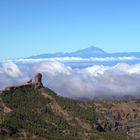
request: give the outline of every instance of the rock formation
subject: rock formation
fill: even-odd
[[[7,93],[7,94],[12,92],[17,89],[28,88],[29,86],[29,88],[33,85],[35,85],[35,88],[38,89],[43,88],[42,79],[42,74],[41,73],[37,73],[34,78],[34,82],[33,83],[31,78],[28,82],[27,80],[27,83],[21,85],[9,86],[5,87],[5,89],[1,90],[0,89],[0,94],[3,93]]]
[[[38,88],[42,88],[43,87],[42,80],[42,74],[41,73],[37,73],[35,76],[34,80],[35,84],[35,87]]]

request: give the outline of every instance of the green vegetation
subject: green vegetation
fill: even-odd
[[[2,98],[6,105],[10,107],[13,111],[12,112],[5,115],[4,123],[3,125],[10,131],[10,135],[17,135],[20,129],[24,129],[24,130],[33,134],[52,139],[65,139],[65,138],[62,132],[66,129],[69,129],[75,133],[73,129],[65,120],[58,116],[55,116],[52,111],[48,109],[46,105],[47,105],[47,100],[40,95],[39,90],[38,92],[33,89],[35,88],[30,88],[32,89],[20,90],[16,90],[11,94],[2,94]],[[45,115],[46,116],[52,120],[54,124],[50,123],[52,122],[50,121],[47,123],[45,119]]]
[[[62,97],[52,93],[53,92],[49,92],[48,94],[54,97],[58,104],[65,110],[71,113],[72,115],[72,116],[76,117],[80,117],[80,118],[91,122],[92,123],[96,123],[97,117],[98,119],[98,114],[95,110],[95,107],[94,106],[90,107],[87,107],[86,109],[86,104],[85,102],[81,102],[76,100],[71,99]]]
[[[0,135],[0,140],[8,140],[9,138],[13,140],[21,138],[24,139],[31,138],[35,135],[40,138],[43,137],[50,140],[92,140],[102,139],[105,140],[124,140],[126,135],[122,133],[108,132],[102,133],[97,131],[94,126],[97,122],[97,120],[101,118],[101,114],[96,111],[96,107],[94,103],[88,102],[83,102],[58,96],[54,92],[47,88],[39,90],[34,88],[34,86],[24,88],[18,88],[14,91],[8,94],[1,94],[0,97],[5,105],[6,106],[11,109],[11,112],[5,114],[2,107],[0,105],[0,130],[4,131],[3,135]],[[52,105],[56,106],[55,104],[59,105],[61,110],[67,112],[70,118],[68,121],[68,118],[54,111]],[[52,100],[41,95],[41,91],[47,94],[54,100]],[[91,126],[86,128],[82,127],[83,123]],[[110,108],[111,104],[103,104]]]

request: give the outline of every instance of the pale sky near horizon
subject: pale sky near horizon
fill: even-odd
[[[64,52],[71,52],[80,49],[92,46],[98,47],[108,52],[123,52],[134,51],[132,52],[140,51],[140,0],[0,0],[0,59],[16,58],[21,57],[25,57],[43,53],[63,51]]]

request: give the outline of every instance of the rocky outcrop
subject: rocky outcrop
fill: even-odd
[[[121,132],[126,133],[129,138],[130,136],[130,139],[140,138],[140,100],[131,100],[127,101],[118,101],[120,102],[114,101],[106,101],[108,102],[103,101],[95,105],[98,106],[98,107],[96,111],[100,114],[102,114],[102,117],[99,119],[98,120],[96,125],[95,126],[96,130],[100,132],[112,132],[110,131],[117,132]]]
[[[43,87],[42,80],[42,74],[41,73],[37,73],[35,76],[34,80],[35,82],[35,87],[38,88],[42,88]]]
[[[32,83],[26,83],[26,84],[14,86],[9,86],[7,87],[3,90],[1,90],[1,94],[2,93],[8,94],[13,92],[17,89],[25,89],[32,86]]]
[[[33,79],[31,79],[24,84],[20,85],[11,86],[7,86],[4,90],[0,90],[0,94],[3,93],[7,93],[8,94],[12,92],[17,89],[28,88],[29,88],[34,85],[35,85],[35,88],[38,89],[43,88],[42,78],[42,74],[41,73],[37,73],[34,78],[34,82],[31,80]]]

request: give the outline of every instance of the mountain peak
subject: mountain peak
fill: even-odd
[[[89,53],[92,54],[90,53],[99,54],[97,53],[101,54],[106,53],[105,51],[99,48],[92,46],[89,47],[84,49],[82,49],[77,51],[77,53]]]
[[[44,54],[39,55],[30,57],[28,58],[48,58],[63,57],[88,57],[99,56],[103,54],[105,54],[107,53],[103,50],[99,48],[93,46],[83,49],[73,52],[69,53],[67,52],[65,53],[61,52]]]

